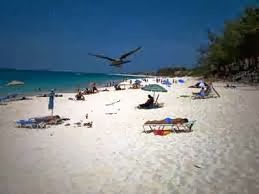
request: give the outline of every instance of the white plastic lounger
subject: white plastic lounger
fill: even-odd
[[[180,131],[184,131],[188,132],[192,131],[192,127],[196,121],[197,120],[192,120],[194,121],[189,121],[188,123],[178,124],[158,124],[160,123],[154,124],[144,123],[143,126],[144,132],[148,131],[146,129],[148,126],[150,130],[171,130],[175,132]]]

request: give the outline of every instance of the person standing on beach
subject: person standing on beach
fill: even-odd
[[[49,95],[49,100],[48,109],[51,110],[51,115],[53,116],[54,102],[55,93],[54,90],[51,90],[50,94]]]
[[[93,83],[92,91],[93,93],[98,92],[98,90],[96,86],[96,83]]]

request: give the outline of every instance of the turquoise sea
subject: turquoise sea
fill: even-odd
[[[67,92],[76,91],[76,89],[80,88],[82,89],[88,87],[90,83],[95,82],[98,86],[102,86],[111,81],[117,82],[131,77],[120,75],[99,74],[95,73],[80,73],[68,72],[46,71],[24,70],[0,69],[0,96],[2,96],[16,93],[21,94],[36,94],[41,93],[48,92],[52,89],[56,89],[57,92]],[[7,86],[7,83],[13,80],[23,81],[26,84],[19,86]]]

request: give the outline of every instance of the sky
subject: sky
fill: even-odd
[[[129,72],[152,71],[175,64],[184,65],[188,67],[195,65],[197,57],[197,48],[206,41],[206,30],[209,28],[216,31],[221,31],[225,21],[238,17],[246,5],[255,5],[257,0],[152,0],[0,0],[0,67],[24,69],[43,69],[67,71],[109,73],[118,72]],[[108,61],[89,56],[88,52],[106,55],[115,58],[128,51],[142,45],[142,50],[129,57],[133,62],[124,65],[122,69],[118,70],[108,65]]]

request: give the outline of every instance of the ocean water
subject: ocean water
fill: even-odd
[[[0,69],[0,96],[17,93],[20,94],[34,94],[48,92],[52,89],[56,89],[58,93],[59,92],[68,92],[75,91],[79,88],[83,89],[89,86],[90,83],[94,82],[100,86],[105,84],[111,81],[117,82],[130,77],[122,75],[97,74],[95,73],[80,73],[66,72],[46,71],[24,70],[20,70]],[[7,83],[14,80],[23,81],[26,84],[19,86],[7,86]]]

